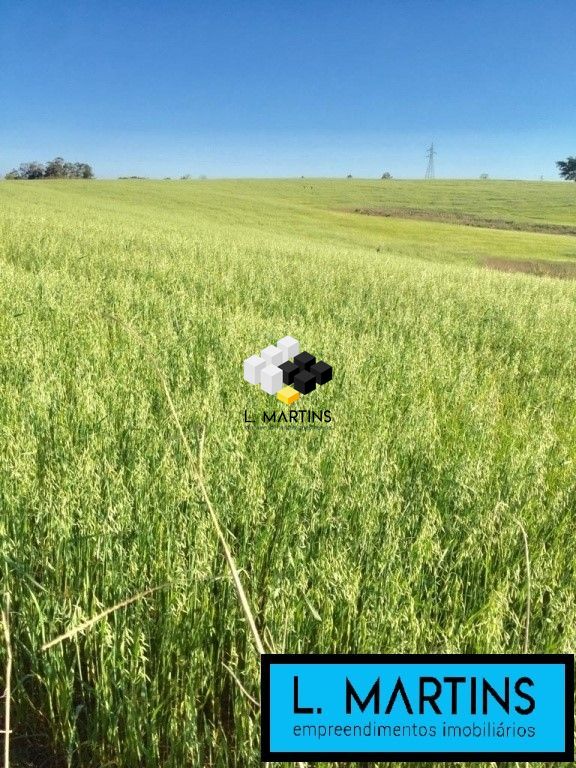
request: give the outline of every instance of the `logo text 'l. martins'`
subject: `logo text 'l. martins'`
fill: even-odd
[[[325,410],[318,411],[308,410],[292,410],[286,411],[270,411],[272,412],[263,411],[261,415],[263,423],[272,423],[301,424],[305,423],[312,424],[319,422],[327,424],[332,422],[331,410]],[[249,417],[247,410],[244,410],[244,422],[247,424],[255,423],[255,419]]]

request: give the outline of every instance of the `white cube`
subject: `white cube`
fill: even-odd
[[[267,363],[277,366],[286,361],[288,358],[285,350],[273,345],[270,345],[261,351],[261,357],[266,360]]]
[[[277,342],[277,347],[286,351],[287,355],[286,360],[292,358],[300,352],[300,346],[299,341],[294,338],[290,336],[285,336]]]
[[[244,372],[244,379],[251,384],[260,384],[260,377],[262,369],[267,365],[266,360],[256,355],[252,355],[252,356],[244,360],[243,364]]]
[[[283,386],[283,371],[275,365],[272,364],[268,364],[261,370],[260,383],[262,390],[271,395],[276,394]]]

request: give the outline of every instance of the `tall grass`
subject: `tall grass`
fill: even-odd
[[[0,246],[0,521],[3,591],[11,595],[13,762],[83,767],[248,766],[258,762],[258,664],[245,615],[226,569],[199,482],[190,482],[190,462],[157,375],[139,344],[110,315],[139,330],[165,378],[185,437],[193,447],[205,426],[203,481],[233,553],[263,641],[279,652],[479,652],[518,651],[573,652],[576,645],[575,482],[576,438],[576,287],[574,282],[482,271],[463,245],[456,226],[402,221],[402,236],[386,236],[386,222],[348,224],[344,216],[309,200],[292,184],[103,183],[96,185],[67,183],[0,184]],[[316,410],[330,407],[334,421],[330,430],[252,430],[244,428],[243,411],[259,412],[271,401],[241,380],[241,359],[289,332],[334,366],[335,380],[306,400]],[[481,248],[522,259],[527,241],[554,257],[570,258],[571,238],[487,230],[477,235]],[[167,584],[43,653],[42,645],[133,595]],[[329,195],[356,204],[364,187],[333,183]],[[521,210],[523,186],[506,193]],[[430,243],[417,227],[431,226]]]

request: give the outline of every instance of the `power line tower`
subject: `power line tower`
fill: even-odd
[[[428,164],[425,175],[425,179],[435,179],[434,157],[437,153],[435,152],[433,143],[433,141],[427,151]]]

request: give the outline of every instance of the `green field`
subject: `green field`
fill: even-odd
[[[329,180],[300,179],[287,181],[76,181],[0,182],[0,521],[3,591],[11,595],[12,749],[16,766],[158,768],[255,766],[258,762],[258,709],[247,695],[258,699],[259,659],[196,478],[200,434],[205,430],[204,477],[210,499],[225,531],[266,647],[279,652],[576,652],[576,281],[490,270],[494,261],[576,264],[576,236],[522,231],[534,224],[576,228],[576,185],[558,183]],[[334,381],[303,400],[301,408],[331,409],[330,429],[246,429],[243,415],[273,408],[274,400],[242,380],[242,360],[288,333],[334,366]],[[403,209],[515,222],[520,231],[403,218]],[[45,652],[40,646],[130,596],[163,586]],[[165,378],[196,462],[191,468],[150,354]],[[355,209],[394,209],[396,216],[364,216]],[[0,642],[0,670],[6,666],[6,645]],[[145,350],[126,324],[145,340]]]

